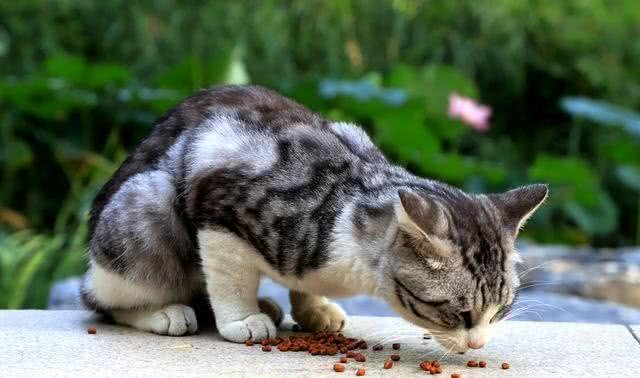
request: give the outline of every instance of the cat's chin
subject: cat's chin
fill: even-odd
[[[455,352],[462,354],[466,352],[469,348],[466,344],[466,339],[461,335],[459,335],[459,331],[453,331],[438,335],[434,335],[435,340],[447,351]]]

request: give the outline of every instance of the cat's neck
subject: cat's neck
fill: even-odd
[[[332,246],[332,253],[338,265],[349,265],[343,271],[345,275],[345,281],[360,293],[380,297],[388,291],[385,266],[390,265],[385,260],[391,257],[392,250],[397,242],[399,228],[396,208],[400,205],[399,190],[405,189],[418,189],[428,191],[436,198],[444,195],[447,191],[447,186],[439,182],[419,177],[411,174],[401,167],[390,166],[384,177],[384,189],[380,190],[381,184],[373,183],[372,188],[377,188],[377,191],[365,192],[360,196],[355,198],[343,211],[337,222],[334,231],[334,242]]]

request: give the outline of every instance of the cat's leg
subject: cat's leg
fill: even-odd
[[[180,335],[197,332],[197,322],[193,309],[187,305],[195,295],[203,291],[204,281],[201,276],[197,252],[176,208],[176,192],[171,174],[163,171],[155,170],[137,174],[127,179],[104,207],[95,226],[90,243],[91,257],[91,266],[84,283],[83,296],[90,307],[111,315],[116,322],[159,334]]]
[[[331,331],[333,332],[341,330],[345,327],[347,316],[343,309],[338,305],[329,301],[326,297],[290,290],[290,300],[292,308],[292,318],[305,329],[315,331]]]
[[[261,274],[255,261],[259,258],[257,252],[246,242],[230,232],[224,231],[202,230],[198,232],[201,259],[206,281],[206,285],[218,330],[225,339],[236,342],[243,342],[249,339],[257,341],[267,338],[272,338],[276,336],[276,328],[271,318],[266,314],[261,312],[258,302],[257,295]]]
[[[280,325],[284,317],[284,314],[281,307],[272,299],[268,297],[258,298],[258,304],[261,312],[267,314],[272,320],[276,326]]]
[[[85,277],[85,281],[83,285],[83,294],[86,302],[93,303],[92,307],[110,315],[117,323],[130,326],[138,329],[164,335],[178,336],[195,333],[198,328],[198,324],[195,313],[191,307],[180,303],[182,298],[179,293],[129,280],[94,263]]]

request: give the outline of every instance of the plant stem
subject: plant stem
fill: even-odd
[[[637,219],[636,239],[636,245],[640,245],[640,193],[638,196]]]
[[[573,125],[570,132],[569,139],[568,154],[571,156],[575,156],[579,153],[580,145],[582,130],[582,122],[577,119],[573,121]]]

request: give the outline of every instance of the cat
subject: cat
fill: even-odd
[[[203,90],[182,102],[162,117],[96,196],[90,214],[90,262],[81,293],[88,307],[112,317],[115,322],[158,334],[183,335],[196,333],[199,319],[191,304],[198,298],[207,297],[220,335],[231,342],[274,338],[283,313],[273,301],[256,298],[260,279],[264,275],[290,289],[293,319],[307,330],[341,331],[346,325],[346,312],[326,298],[365,294],[384,299],[402,318],[431,331],[443,346],[460,352],[481,347],[489,340],[491,325],[507,312],[514,300],[519,282],[514,266],[518,259],[513,245],[520,228],[547,196],[547,186],[539,183],[498,194],[469,194],[440,182],[414,176],[406,170],[389,162],[362,129],[350,123],[328,121],[297,103],[260,86],[222,86]]]

